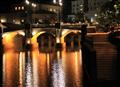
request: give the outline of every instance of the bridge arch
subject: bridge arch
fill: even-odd
[[[55,48],[56,38],[52,33],[46,32],[47,33],[43,33],[37,37],[37,40],[39,51],[44,52],[50,52],[55,51]]]
[[[80,32],[71,32],[65,36],[64,39],[65,44],[66,48],[66,51],[70,51],[79,50],[80,48],[80,44],[81,36]]]

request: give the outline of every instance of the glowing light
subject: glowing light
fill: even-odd
[[[27,0],[24,2],[28,5],[31,3]]]
[[[17,7],[15,7],[15,10],[17,10]]]
[[[80,54],[80,65],[82,65],[82,53],[81,49],[79,50]]]
[[[59,60],[57,64],[57,61],[54,61],[52,69],[53,71],[52,72],[53,76],[52,77],[53,81],[52,85],[53,83],[53,87],[65,87],[65,77],[62,64],[62,60]]]
[[[22,35],[25,36],[25,32],[21,31],[18,33]]]
[[[33,87],[32,84],[32,67],[30,63],[27,63],[26,66],[26,84],[25,82],[26,87]]]
[[[2,36],[3,38],[7,36],[7,33],[4,33]]]
[[[32,69],[31,56],[30,57],[31,54],[29,50],[28,52],[27,56],[28,54],[27,61],[28,61],[25,66],[25,79],[26,77],[25,82],[25,87],[33,87],[33,78]]]
[[[59,0],[59,5],[62,6],[63,4],[62,5],[62,0]]]
[[[22,10],[24,10],[24,6],[22,6]]]
[[[56,39],[57,44],[58,43],[60,43],[60,38],[58,36]]]
[[[0,21],[2,22],[0,23],[5,23],[6,21],[5,17],[4,19],[3,17]]]
[[[28,39],[27,42],[27,44],[30,44],[30,39]]]
[[[23,84],[23,62],[24,64],[23,60],[24,56],[23,58],[23,54],[24,53],[20,52],[19,57],[19,75],[20,79],[19,77],[19,83],[22,84]]]
[[[37,35],[37,31],[33,31],[32,33],[33,37],[36,33]]]
[[[57,51],[57,57],[58,59],[62,56],[60,56],[60,51]]]
[[[32,3],[32,5],[34,8],[38,6],[34,3]]]
[[[93,15],[96,17],[97,17],[97,14]]]
[[[91,22],[95,21],[93,20],[95,19],[91,18]]]
[[[56,0],[53,0],[53,3],[56,4],[57,3]]]

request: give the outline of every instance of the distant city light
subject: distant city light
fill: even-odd
[[[25,36],[25,32],[21,31],[19,31],[19,34],[23,35],[24,36]]]
[[[33,31],[32,33],[33,37],[36,33],[37,35],[37,31]]]
[[[56,4],[57,3],[56,0],[53,0],[53,3]]]
[[[97,14],[93,15],[96,17],[97,17]]]
[[[34,3],[32,3],[33,8],[34,7],[36,7],[38,6]]]
[[[56,39],[57,43],[60,43],[60,38],[58,36]]]
[[[92,17],[91,20],[92,23],[94,21]]]
[[[22,10],[24,10],[24,6],[22,6]]]
[[[59,0],[59,5],[62,6],[63,5],[62,0]]]
[[[3,17],[0,21],[1,23],[5,23],[6,21],[5,17],[4,19]]]
[[[27,0],[24,2],[28,5],[31,3]]]
[[[28,39],[27,42],[27,44],[30,44],[30,39]]]

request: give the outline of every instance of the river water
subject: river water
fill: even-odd
[[[13,50],[9,50],[4,53],[3,58],[3,83],[4,87],[83,87],[82,84],[82,67],[81,54],[81,50],[72,52],[68,52],[62,51],[63,52],[58,51],[55,53],[41,53],[36,49],[30,52],[16,52]]]
[[[43,53],[39,52],[38,48],[38,44],[36,42],[36,37],[32,39],[33,49],[32,51],[25,52],[21,51],[15,51],[16,48],[20,48],[22,46],[18,45],[22,42],[18,39],[16,46],[12,38],[17,34],[12,33],[14,34],[10,34],[5,37],[4,36],[3,42],[4,46],[3,63],[3,87],[83,87],[82,80],[83,76],[82,69],[82,65],[81,50],[75,51],[70,51],[66,52],[65,47],[64,45],[63,48],[65,50],[55,52],[47,53]]]

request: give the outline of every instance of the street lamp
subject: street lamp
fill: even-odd
[[[32,25],[31,27],[32,21],[32,12],[31,8],[36,8],[38,6],[36,4],[29,1],[30,0],[25,0],[26,6],[27,4],[26,8],[27,12],[26,10],[27,15],[26,19],[27,18],[26,20],[25,29],[25,39],[26,37],[25,45],[28,47],[26,48],[27,50],[31,48],[31,44],[32,30]]]
[[[63,3],[62,5],[62,0],[57,0],[59,1],[53,0],[53,3],[58,5],[59,6],[57,16],[58,20],[57,18],[57,23],[55,24],[56,30],[56,49],[58,50],[62,50],[61,37],[62,29],[61,28],[61,24],[62,12],[61,14],[62,10],[62,8],[61,10]]]
[[[61,11],[62,13],[62,9],[61,9],[63,4],[62,1],[63,0],[56,1],[58,0],[53,0],[53,3],[58,5],[59,6],[57,16],[58,17],[57,22],[60,23],[61,23],[61,19],[62,17],[61,18],[62,14]]]

